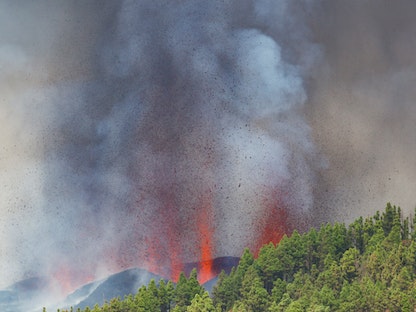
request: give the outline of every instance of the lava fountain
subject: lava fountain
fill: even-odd
[[[389,201],[413,210],[416,174],[414,129],[416,68],[414,36],[416,1],[359,1],[223,0],[164,1],[160,0],[80,1],[25,1],[1,0],[0,5],[0,186],[0,274],[4,288],[16,281],[38,276],[52,277],[66,291],[90,280],[133,267],[141,267],[175,280],[188,263],[196,263],[202,282],[217,274],[218,265],[210,259],[230,256],[239,257],[246,246],[255,253],[263,243],[279,241],[283,234],[324,222],[352,220],[364,211],[370,215]]]
[[[212,218],[212,201],[209,197],[207,200],[203,200],[201,204],[201,208],[198,214],[197,219],[197,224],[200,243],[200,255],[199,259],[200,264],[198,268],[198,278],[200,283],[204,283],[214,277],[215,275],[212,268],[214,252],[213,247],[214,242],[213,239],[214,233],[211,222]]]
[[[18,73],[33,78],[39,72],[45,73],[40,80],[27,85],[17,80],[13,87],[22,90],[19,97],[7,94],[8,111],[23,111],[34,103],[43,109],[30,109],[31,114],[16,113],[17,127],[10,126],[9,132],[24,137],[27,132],[37,145],[36,155],[29,146],[15,155],[25,155],[17,159],[33,183],[37,196],[27,197],[29,184],[20,187],[22,199],[11,203],[23,211],[17,215],[32,215],[35,223],[8,214],[12,220],[19,220],[16,227],[5,225],[1,240],[17,248],[0,256],[1,263],[16,263],[8,278],[18,279],[36,273],[60,280],[65,291],[91,279],[91,275],[97,278],[131,267],[142,267],[175,281],[187,263],[197,263],[200,282],[205,282],[219,272],[213,266],[213,258],[229,256],[239,257],[246,246],[256,250],[269,241],[278,242],[282,235],[291,231],[301,215],[309,214],[313,206],[312,185],[316,168],[320,166],[309,128],[302,112],[307,99],[303,80],[317,50],[309,41],[303,25],[303,11],[290,1],[155,1],[93,2],[87,5],[73,3],[47,10],[53,14],[41,23],[47,31],[48,54],[41,45],[32,51],[34,36],[22,36],[20,27],[11,22],[17,29],[7,51],[0,47],[0,63],[20,54],[6,74],[7,82]],[[44,12],[51,2],[41,0],[39,4],[26,4],[20,9],[27,19],[23,27],[31,31],[38,21],[36,12]],[[59,20],[66,21],[59,27],[52,27]],[[20,53],[5,53],[14,49]],[[14,11],[7,5],[6,12]],[[38,66],[27,67],[30,62]]]

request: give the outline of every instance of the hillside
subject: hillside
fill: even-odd
[[[153,279],[147,286],[142,286],[135,295],[113,299],[102,306],[88,307],[81,311],[126,311],[268,311],[272,312],[286,311],[413,311],[416,307],[416,242],[415,219],[402,216],[400,208],[387,203],[385,211],[366,218],[360,217],[348,226],[340,223],[323,225],[319,230],[313,228],[303,234],[294,231],[290,236],[286,236],[276,245],[271,243],[263,246],[256,257],[246,248],[239,263],[229,274],[221,273],[217,283],[212,290],[211,297],[198,283],[195,269],[188,278],[183,273],[175,286],[172,282],[160,281],[158,285]]]

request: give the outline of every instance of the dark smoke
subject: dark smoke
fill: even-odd
[[[416,171],[412,158],[416,145],[413,122],[415,92],[412,87],[415,81],[413,2],[409,1],[229,1],[120,1],[58,2],[45,0],[36,2],[3,1],[0,6],[0,107],[2,121],[0,163],[2,168],[0,272],[4,286],[20,278],[41,275],[51,276],[66,291],[90,279],[133,266],[171,266],[200,259],[204,254],[214,257],[229,255],[239,256],[245,246],[257,248],[265,228],[281,232],[334,220],[349,221],[358,215],[369,214],[391,200],[409,211],[414,203],[412,184]]]
[[[416,27],[412,12],[416,9],[416,4],[412,1],[323,1],[319,13],[310,20],[310,26],[313,32],[313,41],[319,44],[323,50],[324,57],[312,73],[313,78],[308,85],[309,102],[306,106],[315,141],[330,163],[326,170],[321,171],[315,194],[315,205],[324,221],[329,215],[331,219],[347,221],[352,220],[358,215],[371,215],[376,210],[382,209],[388,201],[401,206],[407,214],[411,213],[416,205],[414,182],[416,178],[416,164],[413,156],[416,151],[416,140],[414,119],[416,115],[416,92],[414,87],[416,80],[416,60],[414,52],[416,48],[416,38],[413,33]]]

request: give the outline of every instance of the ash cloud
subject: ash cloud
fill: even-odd
[[[2,123],[0,165],[2,169],[1,218],[1,240],[0,271],[5,284],[27,276],[47,275],[60,284],[64,292],[88,280],[132,266],[167,266],[200,259],[202,246],[209,240],[211,256],[239,255],[245,246],[255,247],[278,206],[287,212],[282,229],[304,228],[333,220],[348,221],[359,215],[381,209],[388,200],[408,208],[413,204],[411,185],[416,171],[411,157],[416,143],[412,133],[414,67],[411,9],[412,2],[368,1],[362,10],[358,2],[324,1],[181,1],[59,2],[46,0],[33,3],[3,2],[0,7],[0,67]],[[211,236],[203,236],[199,227],[202,218]]]
[[[399,1],[392,3],[388,1],[353,1],[346,3],[339,1],[323,1],[320,14],[310,21],[315,42],[323,47],[325,56],[312,74],[317,78],[311,81],[308,91],[310,101],[306,107],[316,143],[328,159],[329,165],[326,171],[321,171],[315,195],[316,206],[321,206],[322,219],[327,218],[329,210],[332,220],[352,220],[358,215],[371,215],[377,210],[382,209],[388,201],[401,206],[406,214],[411,214],[415,206],[414,183],[416,176],[416,168],[412,156],[416,149],[416,137],[414,133],[415,104],[416,96],[414,89],[416,60],[413,52],[416,47],[415,37],[412,33],[416,25],[411,13],[415,8],[413,1]]]

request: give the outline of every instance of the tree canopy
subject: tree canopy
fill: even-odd
[[[168,311],[182,312],[214,311],[218,312],[235,311],[271,312],[286,311],[415,311],[416,304],[416,221],[408,217],[404,218],[399,207],[388,204],[382,213],[377,212],[373,217],[359,218],[347,226],[340,223],[322,225],[319,229],[313,228],[302,234],[295,231],[289,236],[284,236],[278,244],[268,243],[261,248],[256,259],[247,248],[243,252],[238,266],[232,269],[229,274],[221,272],[210,296],[198,282],[196,269],[187,277],[182,273],[177,284],[161,280],[158,284],[153,280],[146,286],[141,287],[135,295],[126,296],[123,300],[115,298],[100,307],[87,308],[81,311],[107,312]]]

